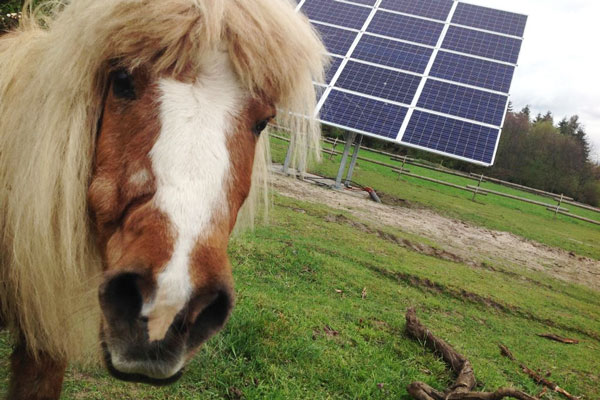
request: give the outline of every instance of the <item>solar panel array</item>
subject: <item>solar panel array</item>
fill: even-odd
[[[521,47],[527,16],[460,2],[456,0],[298,0],[298,9],[305,13],[319,31],[332,58],[324,86],[319,88],[318,110],[321,122],[356,132],[483,165],[493,165],[501,129],[508,104],[508,94]]]

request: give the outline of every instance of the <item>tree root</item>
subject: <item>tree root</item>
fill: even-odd
[[[409,308],[406,313],[406,330],[408,335],[419,341],[423,341],[428,348],[442,357],[445,361],[457,375],[455,383],[443,392],[438,391],[423,382],[414,382],[407,387],[408,392],[414,399],[421,400],[499,400],[507,397],[522,400],[537,400],[537,398],[531,396],[521,391],[511,388],[501,388],[493,392],[476,392],[472,391],[476,383],[475,377],[470,361],[460,354],[447,343],[433,335],[417,318],[414,308]]]

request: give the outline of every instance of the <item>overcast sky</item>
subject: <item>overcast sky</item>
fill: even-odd
[[[511,99],[517,111],[529,103],[534,116],[539,112],[553,111],[556,123],[565,116],[579,115],[593,148],[593,161],[600,161],[600,54],[597,43],[600,39],[600,1],[596,0],[464,0],[469,3],[526,14],[529,16],[523,45],[511,90]]]

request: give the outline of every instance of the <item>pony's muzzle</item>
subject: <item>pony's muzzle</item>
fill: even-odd
[[[142,315],[142,309],[145,299],[152,296],[154,289],[152,282],[140,273],[129,271],[108,275],[99,290],[99,298],[104,318],[101,330],[101,337],[105,363],[110,373],[118,379],[155,384],[168,384],[178,379],[185,363],[196,348],[220,330],[225,324],[233,306],[233,293],[229,285],[225,285],[199,290],[176,315],[163,338],[159,340],[150,340],[148,332],[148,319]]]

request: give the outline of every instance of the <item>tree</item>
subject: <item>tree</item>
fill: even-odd
[[[535,124],[545,122],[550,122],[551,124],[555,123],[553,121],[553,116],[551,112],[549,111],[544,115],[542,117],[541,113],[538,113],[538,114],[533,122]]]
[[[528,106],[517,113],[509,112],[506,117],[494,167],[484,173],[509,181],[557,193],[563,193],[585,203],[596,205],[600,202],[600,167],[594,165],[589,159],[589,147],[583,126],[577,116],[562,119],[555,127],[550,111],[544,115],[539,114],[532,123]]]
[[[561,120],[558,125],[561,134],[575,138],[579,143],[583,150],[585,154],[585,158],[588,159],[590,152],[590,146],[583,126],[579,120],[579,116],[574,115],[567,119],[566,117]]]
[[[511,101],[509,101],[508,104],[507,108],[507,112],[508,112],[512,113],[513,111],[513,105]]]
[[[527,105],[520,111],[520,115],[521,114],[527,117],[528,121],[531,120],[531,111],[529,105]]]

